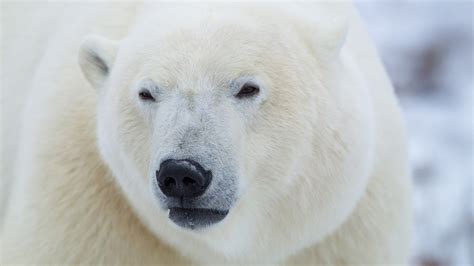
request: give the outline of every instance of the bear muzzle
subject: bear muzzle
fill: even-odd
[[[219,210],[203,208],[191,208],[189,202],[199,200],[199,196],[203,195],[206,191],[212,179],[212,172],[205,170],[197,161],[186,159],[179,160],[169,159],[162,162],[159,170],[156,171],[156,178],[159,188],[164,195],[168,198],[170,202],[179,202],[179,208],[173,204],[169,204],[169,219],[179,226],[190,229],[202,228],[218,222],[225,218],[229,210]]]

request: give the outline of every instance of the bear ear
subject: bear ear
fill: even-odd
[[[97,89],[102,88],[106,79],[109,74],[115,60],[118,45],[117,42],[109,40],[97,35],[86,36],[80,47],[79,54],[79,64],[84,75],[91,84]]]
[[[316,30],[319,36],[318,41],[320,53],[322,57],[328,59],[332,59],[337,56],[338,56],[346,40],[348,32],[349,24],[347,19],[342,17],[338,17],[320,24],[319,24]]]

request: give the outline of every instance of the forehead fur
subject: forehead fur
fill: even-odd
[[[146,71],[152,69],[154,73],[161,75],[160,79],[164,81],[170,74],[184,76],[189,79],[193,76],[210,78],[214,77],[222,79],[235,78],[235,74],[255,74],[246,72],[250,70],[259,71],[259,67],[268,71],[269,67],[288,66],[299,63],[302,57],[309,58],[306,54],[301,54],[306,52],[308,23],[302,23],[300,10],[265,4],[214,4],[151,4],[147,6],[139,17],[138,22],[131,30],[130,34],[122,45],[122,52],[127,53],[128,60],[132,60],[141,65],[140,71]],[[134,66],[133,62],[127,61],[127,67]]]
[[[172,87],[177,81],[169,78],[186,77],[187,80],[206,78],[224,82],[242,75],[251,75],[256,73],[246,73],[252,70],[256,72],[265,65],[274,64],[279,62],[268,62],[268,60],[287,57],[285,51],[287,44],[279,41],[285,33],[272,29],[271,25],[262,25],[255,21],[255,16],[236,10],[231,6],[199,6],[189,5],[181,6],[154,5],[143,13],[138,23],[132,30],[123,47],[124,52],[130,54],[141,66],[138,72],[146,72],[142,75],[160,75],[155,77],[163,82],[167,81]],[[127,65],[133,65],[128,61]]]

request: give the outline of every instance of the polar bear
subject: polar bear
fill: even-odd
[[[50,37],[35,45],[46,47],[36,64],[24,110],[15,172],[2,234],[4,263],[44,263],[206,265],[237,264],[308,265],[327,264],[336,265],[392,263],[406,263],[409,255],[410,239],[410,187],[403,125],[393,90],[374,49],[353,7],[346,4],[130,4],[73,4],[59,8],[63,15],[50,22]],[[26,77],[17,74],[6,78],[9,84]],[[16,59],[26,63],[30,61],[19,54]],[[14,91],[5,87],[7,95]]]

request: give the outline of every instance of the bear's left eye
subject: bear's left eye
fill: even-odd
[[[258,94],[260,90],[259,86],[253,83],[249,82],[247,82],[242,86],[240,90],[237,94],[236,97],[240,99],[245,98],[251,97]]]
[[[154,97],[151,95],[150,91],[149,91],[146,89],[139,91],[139,98],[144,101],[155,101]]]

